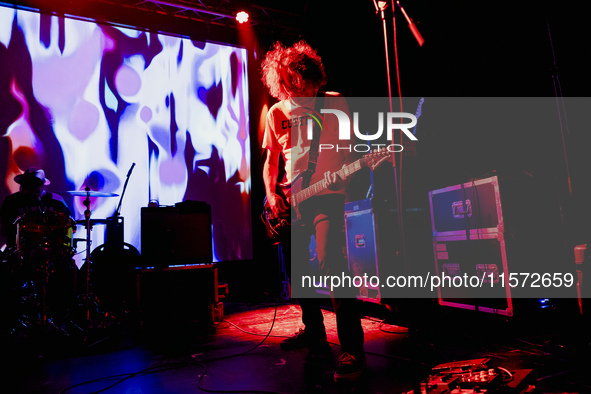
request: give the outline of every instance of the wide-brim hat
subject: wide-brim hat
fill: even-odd
[[[24,185],[38,184],[39,185],[50,185],[50,180],[46,178],[44,170],[40,169],[33,168],[29,168],[22,174],[15,176],[14,181],[19,184]]]

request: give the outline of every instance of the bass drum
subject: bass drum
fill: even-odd
[[[124,314],[135,311],[137,306],[136,273],[136,267],[141,266],[141,259],[139,251],[133,246],[125,242],[122,249],[110,247],[104,244],[94,249],[91,254],[91,271],[90,282],[92,286],[92,292],[100,299],[103,306],[115,313]],[[85,267],[83,266],[80,271],[85,272]]]

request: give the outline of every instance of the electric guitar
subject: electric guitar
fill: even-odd
[[[264,206],[261,218],[266,228],[267,236],[274,242],[280,242],[284,236],[289,236],[289,230],[292,225],[296,225],[301,219],[300,205],[308,199],[326,190],[329,185],[324,179],[317,182],[303,189],[301,188],[303,180],[302,173],[294,179],[290,188],[291,193],[291,197],[285,197],[285,193],[278,193],[290,208],[290,214],[287,214],[283,217],[276,217],[273,213],[265,196]],[[332,172],[337,174],[340,179],[344,180],[365,167],[374,170],[385,161],[391,160],[392,153],[385,148],[373,151],[365,155],[351,164],[343,166],[339,171]]]

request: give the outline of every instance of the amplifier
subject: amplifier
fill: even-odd
[[[163,268],[171,265],[192,264],[205,264],[213,262],[213,252],[211,222],[211,208],[207,203],[194,201],[187,201],[168,207],[145,207],[141,209],[141,232],[142,258],[145,267]]]

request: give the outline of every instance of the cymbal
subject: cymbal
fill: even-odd
[[[107,224],[108,220],[106,219],[90,219],[90,225],[92,226],[96,224]],[[82,220],[77,220],[76,219],[75,224],[80,225],[86,225],[87,223],[86,219],[80,219]]]
[[[77,190],[74,190],[70,191],[66,191],[66,193],[68,193],[72,195],[73,196],[77,196],[102,197],[114,197],[119,196],[118,194],[109,192],[91,191]]]

